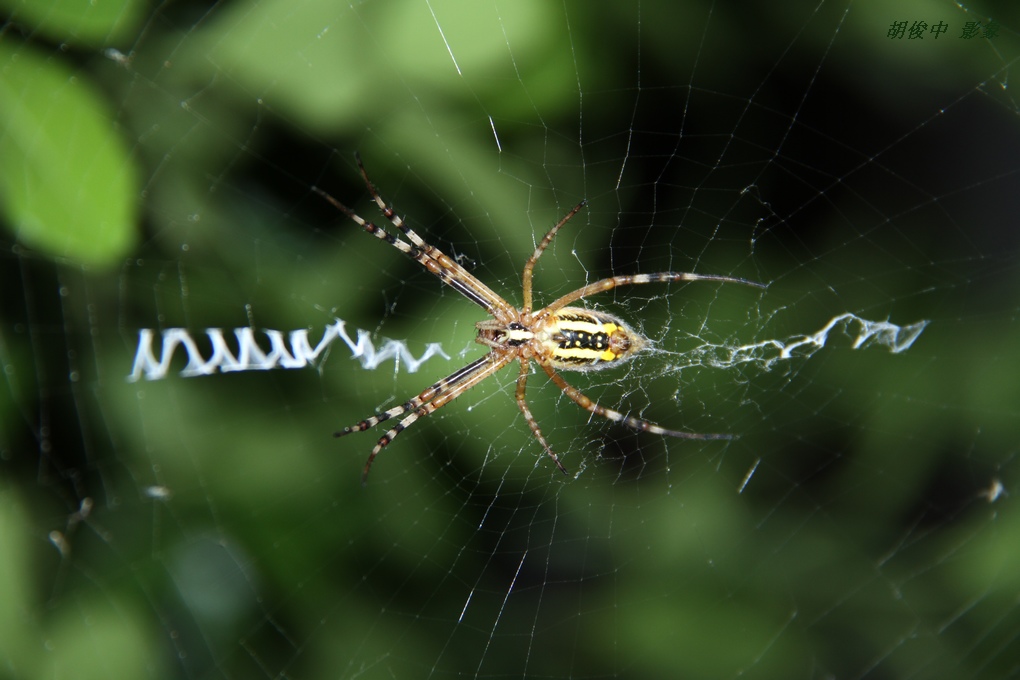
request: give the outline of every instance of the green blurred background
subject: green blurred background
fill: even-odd
[[[575,677],[996,678],[1020,676],[1020,516],[1014,507],[1020,422],[1017,192],[1020,130],[1012,85],[1018,51],[1014,5],[922,3],[453,2],[448,0],[168,3],[3,0],[0,36],[0,278],[0,603],[0,670],[7,677]],[[371,434],[332,440],[332,431],[402,401],[482,352],[472,341],[481,312],[411,261],[347,223],[312,190],[316,186],[374,217],[352,155],[358,150],[382,193],[420,232],[517,305],[521,268],[538,237],[582,197],[590,201],[543,257],[535,277],[540,302],[609,274],[675,270],[740,276],[769,283],[767,292],[707,285],[618,292],[590,303],[625,316],[655,340],[657,349],[616,373],[565,376],[607,405],[690,431],[740,434],[725,442],[666,441],[592,421],[537,374],[528,391],[533,412],[573,475],[564,479],[545,459],[513,403],[513,368],[407,432],[379,457],[366,488],[358,485]],[[339,344],[319,368],[182,378],[183,353],[166,379],[128,383],[140,328],[310,328],[312,340],[337,317],[382,339],[406,339],[413,353],[440,341],[453,361],[431,360],[418,371],[361,368]],[[766,342],[813,333],[840,313],[899,324],[930,322],[910,350],[851,346],[860,326],[839,327],[828,345],[780,360]],[[947,23],[947,33],[915,40],[887,37],[894,21]],[[744,360],[714,368],[698,347],[757,344]],[[959,39],[966,22],[991,23],[997,36]]]

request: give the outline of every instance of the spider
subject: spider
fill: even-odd
[[[363,431],[396,417],[401,419],[379,438],[364,465],[361,484],[365,484],[376,456],[403,431],[424,416],[430,415],[515,360],[521,363],[514,398],[531,431],[560,471],[568,472],[546,440],[524,398],[531,360],[535,361],[566,396],[588,412],[643,432],[680,438],[705,440],[733,438],[727,434],[700,434],[667,429],[656,424],[601,406],[565,381],[557,371],[594,371],[620,365],[649,344],[649,340],[610,313],[569,306],[581,299],[625,285],[675,282],[708,281],[737,283],[765,289],[766,285],[742,278],[679,272],[668,272],[615,276],[590,283],[558,298],[545,307],[533,312],[532,277],[537,261],[559,231],[586,203],[583,199],[547,232],[523,267],[523,308],[517,309],[440,250],[424,241],[382,198],[368,176],[359,155],[354,156],[371,197],[387,219],[410,243],[365,219],[316,186],[312,189],[370,234],[413,258],[447,285],[484,309],[492,318],[477,322],[477,342],[489,348],[488,353],[445,377],[401,405],[382,411],[333,434],[337,437]]]

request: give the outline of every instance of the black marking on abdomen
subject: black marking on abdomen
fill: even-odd
[[[603,351],[609,349],[609,335],[603,332],[590,333],[586,331],[577,331],[561,328],[556,335],[556,339],[559,348],[564,350],[577,349],[581,349],[599,351]]]

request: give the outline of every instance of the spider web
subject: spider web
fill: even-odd
[[[380,1],[349,3],[259,1],[4,5],[9,20],[0,31],[0,201],[4,220],[0,352],[6,386],[0,393],[0,661],[8,677],[575,677],[999,678],[1020,676],[1016,487],[1018,434],[1018,106],[1011,87],[1019,47],[1012,5],[932,3],[664,3]],[[528,382],[528,404],[570,475],[556,471],[515,406],[512,367],[407,430],[378,457],[364,489],[359,470],[381,431],[332,440],[331,432],[400,403],[484,352],[472,339],[481,311],[408,258],[347,222],[313,190],[318,186],[382,225],[353,162],[357,149],[383,196],[426,238],[515,305],[521,302],[521,268],[541,235],[583,197],[589,201],[541,257],[535,276],[537,305],[605,276],[678,270],[763,281],[768,289],[714,283],[627,286],[583,302],[621,317],[651,339],[651,347],[624,367],[563,376],[602,405],[687,432],[733,434],[729,440],[689,441],[638,434],[579,409],[537,370]]]

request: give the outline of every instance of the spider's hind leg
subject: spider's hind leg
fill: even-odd
[[[565,381],[550,365],[542,364],[543,368],[553,382],[573,401],[581,407],[593,414],[614,422],[623,424],[635,430],[684,439],[707,440],[725,440],[737,438],[732,434],[695,433],[666,429],[654,423],[621,413],[601,406]]]

